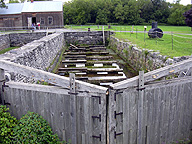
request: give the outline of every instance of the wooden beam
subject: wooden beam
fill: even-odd
[[[97,68],[93,69],[87,69],[88,72],[123,72],[123,69],[111,68]]]
[[[86,59],[89,60],[95,59],[102,60],[108,60],[113,58],[113,56],[87,56]]]
[[[87,64],[100,64],[100,63],[104,64],[108,64],[117,63],[117,61],[87,61]]]
[[[87,71],[87,68],[81,68],[75,67],[77,68],[59,68],[58,71],[60,72],[73,71],[84,71],[82,72]]]
[[[82,63],[86,63],[88,61],[86,60],[72,60],[64,61],[63,59],[62,64],[75,64],[79,63],[77,64]]]
[[[190,57],[190,59],[179,62],[175,64],[169,65],[165,67],[160,68],[158,69],[144,74],[144,81],[145,83],[149,82],[154,81],[161,78],[169,75],[174,74],[181,71],[189,68],[192,67],[192,60]],[[138,86],[138,82],[139,76],[134,77],[129,79],[127,79],[118,83],[116,83],[112,85],[109,86],[113,89],[122,89],[130,87],[134,87]]]
[[[86,58],[86,55],[65,55],[65,58]]]
[[[67,55],[106,55],[110,53],[108,52],[67,52],[63,54]]]
[[[9,61],[1,60],[0,61],[0,68],[9,71],[7,72],[12,72],[26,76],[36,80],[46,81],[47,82],[54,85],[69,89],[70,88],[69,83],[69,78],[55,74],[43,71],[44,70],[41,70],[26,66],[14,63]],[[106,93],[107,89],[108,88],[103,87],[88,83],[81,81],[76,80],[76,86],[78,91],[84,91],[91,92]]]

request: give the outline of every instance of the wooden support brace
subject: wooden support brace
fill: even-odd
[[[77,143],[76,136],[76,125],[77,127],[76,122],[76,108],[77,110],[76,105],[76,89],[75,84],[76,86],[75,81],[75,75],[74,73],[70,73],[70,104],[71,102],[70,106],[70,110],[71,116],[70,114],[71,120],[71,136],[72,134],[71,138],[71,142],[75,144]]]
[[[138,144],[142,144],[143,140],[142,142],[143,134],[143,104],[144,90],[143,92],[144,86],[144,71],[140,71],[139,74],[139,87],[138,102],[138,127],[137,138],[137,142]]]

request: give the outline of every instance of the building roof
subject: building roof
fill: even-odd
[[[5,5],[9,7],[6,8],[0,8],[0,14],[20,14],[22,10],[24,3],[9,3],[11,4],[7,4]]]
[[[33,3],[29,2],[25,2],[23,7],[22,12],[58,12],[63,10],[63,6],[62,2],[56,1],[34,1]]]
[[[35,2],[30,3],[32,2],[18,3],[12,3],[6,4],[7,8],[0,8],[0,15],[11,14],[21,14],[23,11],[23,13],[28,12],[59,12],[63,10],[63,3],[59,1],[33,1]]]

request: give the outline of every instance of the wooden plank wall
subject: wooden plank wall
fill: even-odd
[[[192,128],[192,77],[186,77],[188,78],[177,79],[166,81],[164,81],[148,85],[145,85],[144,95],[143,100],[143,105],[142,132],[142,144],[169,143],[182,139],[189,138],[190,132]],[[109,101],[111,101],[109,104],[109,124],[114,127],[109,127],[109,132],[110,144],[140,144],[137,140],[138,136],[137,132],[138,130],[138,103],[139,97],[139,93],[136,87],[132,88],[129,88],[121,90],[122,92],[111,90]],[[123,112],[122,118],[119,114],[115,120],[114,111]],[[123,134],[116,136],[116,140],[114,137],[114,131],[117,131],[117,133],[123,132]],[[113,101],[114,93],[116,93],[116,101]]]
[[[48,122],[51,126],[54,132],[58,134],[60,139],[68,141],[72,138],[72,133],[77,133],[76,134],[76,144],[102,144],[106,142],[106,94],[98,93],[93,93],[81,92],[76,95],[76,112],[74,113],[76,116],[76,120],[71,120],[71,102],[70,100],[71,96],[67,93],[71,90],[58,87],[37,85],[33,84],[27,84],[15,82],[7,82],[6,85],[10,86],[5,88],[4,94],[6,103],[12,104],[8,106],[12,115],[19,119],[25,114],[29,111],[35,112],[43,116]],[[99,116],[101,113],[101,121],[97,118],[93,119],[92,116]],[[76,125],[76,131],[74,132],[71,129],[72,125]],[[99,98],[91,96],[101,96],[101,100],[99,103]],[[101,142],[99,138],[92,136],[100,136],[101,133]],[[76,121],[76,124],[72,123],[72,122]]]

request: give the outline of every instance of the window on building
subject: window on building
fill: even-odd
[[[54,17],[50,16],[48,18],[48,23],[49,25],[53,25],[53,18]]]
[[[43,25],[45,24],[45,22],[44,18],[41,17],[40,20],[40,24]]]

